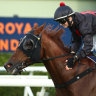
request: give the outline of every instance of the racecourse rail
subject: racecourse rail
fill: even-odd
[[[43,72],[47,72],[46,68],[42,66],[35,66],[37,67],[34,66],[32,67],[28,67],[23,70],[25,72],[29,72],[29,75],[0,75],[0,86],[3,87],[7,86],[14,87],[12,86],[16,87],[20,86],[18,87],[25,87],[24,92],[24,96],[34,96],[34,95],[30,87],[41,87],[41,91],[37,93],[37,95],[35,96],[48,96],[48,94],[45,89],[45,87],[54,87],[54,85],[51,79],[50,78],[49,80],[47,75],[33,75],[33,72],[38,71]],[[0,67],[0,72],[5,72],[7,71],[3,68],[5,67]]]

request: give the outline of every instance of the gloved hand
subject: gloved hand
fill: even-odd
[[[66,63],[68,64],[66,64],[67,68],[71,68],[72,69],[73,68],[75,63],[78,59],[78,57],[76,55],[72,58],[68,58]]]
[[[73,51],[69,52],[74,55],[77,54]]]

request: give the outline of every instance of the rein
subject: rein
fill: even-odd
[[[73,54],[69,53],[68,54],[58,55],[60,56],[51,57],[47,59],[37,60],[33,62],[39,63],[43,63],[45,61],[53,60],[54,59],[63,57],[68,56]],[[32,62],[28,63],[29,65],[32,64],[33,60]]]
[[[47,59],[43,59],[42,61],[46,61],[53,60],[54,59],[63,57],[68,56],[71,54],[69,53],[67,54],[66,54],[54,57],[51,57]]]

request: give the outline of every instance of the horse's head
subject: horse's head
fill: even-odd
[[[13,74],[17,74],[21,72],[23,68],[24,68],[30,65],[30,64],[38,62],[39,59],[40,61],[41,51],[41,33],[40,33],[43,29],[45,25],[44,23],[42,26],[38,27],[38,28],[33,30],[29,32],[21,39],[19,44],[16,50],[5,65],[4,66],[8,72],[12,73]]]
[[[19,44],[16,50],[13,54],[9,59],[7,63],[4,66],[8,72],[13,73],[11,74],[16,74],[21,73],[22,69],[30,65],[31,64],[37,63],[43,60],[40,59],[52,56],[51,57],[56,55],[56,51],[63,47],[63,43],[61,42],[59,41],[61,41],[60,37],[61,35],[64,31],[65,30],[61,29],[56,32],[56,31],[58,28],[57,26],[54,30],[50,30],[52,29],[52,26],[51,25],[47,26],[44,30],[45,24],[41,25],[40,27],[34,28],[35,29],[29,32],[21,39]],[[55,55],[52,55],[54,50],[55,54],[54,52]],[[59,48],[56,47],[60,47],[61,48]],[[42,36],[42,40],[41,38]],[[53,47],[54,45],[55,47]],[[51,56],[48,56],[49,55]]]

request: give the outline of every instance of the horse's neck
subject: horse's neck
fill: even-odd
[[[83,96],[89,96],[90,93],[90,96],[96,96],[96,95],[94,95],[96,92],[92,90],[94,89],[96,90],[95,84],[94,83],[96,79],[96,74],[94,71],[94,75],[92,72],[90,75],[86,75],[84,78],[80,79],[80,82],[78,81],[72,84],[66,88],[56,88],[56,92],[57,92],[56,96],[80,96],[78,95]],[[74,68],[73,69],[73,70],[66,71],[65,68],[64,64],[66,59],[69,57],[63,57],[61,58],[60,58],[48,61],[49,62],[44,62],[45,65],[47,69],[50,74],[52,79],[53,79],[54,84],[61,84],[73,78],[77,73],[78,62],[76,63]],[[68,53],[64,51],[66,50],[59,49],[61,48],[51,40],[46,37],[47,36],[42,36],[43,38],[42,42],[43,41],[44,41],[43,44],[44,42],[43,46],[44,45],[42,49],[44,49],[44,58],[48,58],[64,54],[66,54]],[[82,65],[78,66],[81,68],[78,70],[78,74],[79,74],[85,71],[89,66],[88,64],[92,64],[94,65],[91,60],[86,59],[82,59],[84,60],[81,60]],[[82,92],[78,91],[81,90],[82,90]],[[65,90],[66,92],[63,91]],[[66,94],[68,95],[65,95]]]
[[[62,57],[60,58],[59,58],[52,60],[49,61],[44,63],[53,80],[55,84],[56,83],[61,83],[65,81],[66,81],[67,76],[70,76],[66,74],[65,66],[64,62],[65,64],[65,60],[69,57]],[[43,42],[44,44],[44,55],[45,53],[44,58],[48,58],[57,56],[65,54],[66,54],[68,53],[63,50],[54,42],[46,37],[43,41],[45,42]]]

